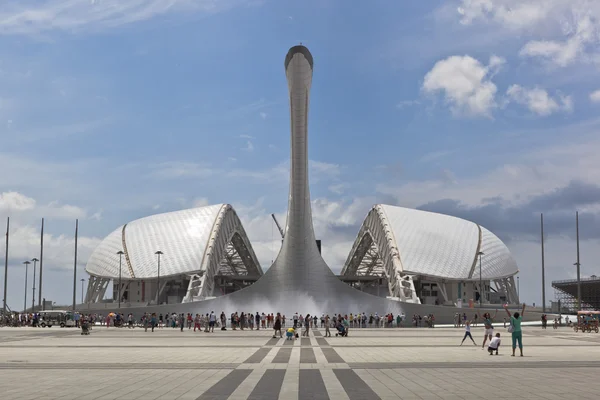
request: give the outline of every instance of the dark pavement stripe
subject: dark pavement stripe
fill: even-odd
[[[317,362],[316,357],[312,348],[301,348],[300,359],[300,363],[315,363]]]
[[[267,346],[275,346],[278,342],[281,339],[279,338],[272,338],[264,345]]]
[[[301,338],[301,346],[309,346],[311,345],[310,340],[310,339],[306,337],[302,337],[304,338]]]
[[[243,362],[246,363],[260,363],[267,355],[270,351],[272,349],[268,348],[260,348],[253,354],[247,359]]]
[[[293,346],[294,342],[298,339],[291,340],[287,340],[287,337],[286,340],[284,342],[284,346]]]
[[[321,332],[318,330],[313,330],[313,333],[315,337],[323,336]]]
[[[348,396],[352,400],[364,400],[362,399],[376,400],[381,398],[351,369],[333,369],[333,371]]]
[[[286,371],[285,369],[273,369],[269,370],[266,370],[264,374],[255,387],[248,398],[248,400],[258,400],[277,399],[279,395],[284,379]]]
[[[196,399],[199,400],[227,400],[235,390],[250,374],[253,371],[249,369],[237,369],[232,371],[218,382]]]
[[[326,339],[322,337],[317,337],[316,340],[318,345],[321,346],[329,346],[329,345]]]
[[[273,360],[272,363],[288,363],[291,356],[292,348],[280,348]]]
[[[329,400],[329,398],[323,379],[319,370],[315,369],[299,369],[299,385],[298,400]]]
[[[333,348],[323,348],[321,349],[328,363],[343,363],[345,362]]]

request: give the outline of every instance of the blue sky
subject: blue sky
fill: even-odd
[[[288,188],[289,117],[283,61],[288,48],[300,42],[308,46],[315,59],[309,126],[312,195],[317,235],[324,238],[324,257],[336,271],[341,267],[362,221],[373,204],[382,203],[427,209],[457,215],[482,224],[504,239],[520,265],[522,299],[540,303],[539,212],[547,213],[548,281],[574,276],[574,212],[580,210],[582,219],[582,262],[584,275],[597,274],[600,200],[598,151],[600,40],[600,5],[590,1],[466,0],[415,2],[272,1],[246,0],[86,0],[11,1],[0,8],[0,193],[0,218],[12,217],[8,305],[21,304],[24,274],[19,262],[36,255],[40,217],[47,217],[45,293],[56,302],[69,302],[74,218],[81,219],[80,270],[96,244],[115,227],[138,217],[205,204],[231,203],[239,213],[263,266],[267,266],[277,250],[270,212],[284,218]]]

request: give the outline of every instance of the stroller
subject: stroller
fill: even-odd
[[[338,324],[336,328],[338,332],[336,334],[336,338],[337,336],[341,336],[343,337],[348,335],[348,333],[346,329],[342,324]]]
[[[83,320],[81,324],[81,335],[89,335],[90,333],[90,328],[89,323],[87,320]]]

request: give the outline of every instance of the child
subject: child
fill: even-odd
[[[494,338],[490,341],[488,348],[488,351],[491,356],[495,351],[495,355],[498,355],[498,349],[501,343],[500,334],[501,333],[497,333]]]
[[[286,340],[294,340],[295,330],[293,327],[291,327],[287,329],[286,334]]]
[[[461,347],[467,337],[469,337],[472,341],[475,346],[476,344],[471,334],[471,321],[466,321],[465,319],[465,334],[461,343],[460,345]]]

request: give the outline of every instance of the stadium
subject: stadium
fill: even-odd
[[[519,304],[514,278],[518,268],[507,247],[491,232],[478,224],[451,216],[382,204],[373,206],[366,216],[348,256],[339,275],[335,275],[323,259],[314,233],[308,177],[308,110],[314,59],[305,46],[293,46],[284,60],[290,98],[291,132],[290,184],[286,225],[281,231],[283,239],[279,254],[271,266],[263,272],[240,220],[231,205],[222,204],[154,215],[127,223],[110,233],[94,251],[86,266],[90,279],[84,307],[90,309],[120,307],[123,312],[192,312],[254,310],[276,309],[290,315],[297,311],[316,313],[387,312],[424,315],[434,313],[439,321],[452,321],[455,313],[480,304],[483,308],[496,309],[502,303]],[[103,298],[110,284],[114,293],[111,299]]]

